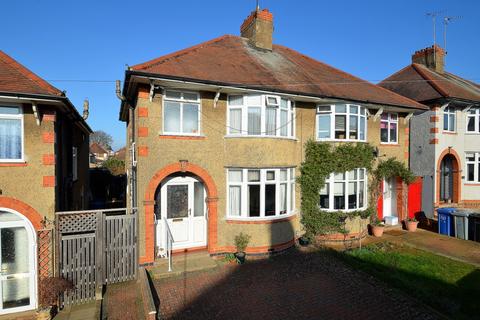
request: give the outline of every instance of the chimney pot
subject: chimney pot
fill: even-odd
[[[273,25],[273,16],[268,9],[259,10],[257,9],[250,14],[243,22],[240,29],[242,38],[248,38],[251,44],[258,48],[269,50],[272,51]]]
[[[446,54],[444,49],[437,45],[433,45],[433,46],[425,48],[415,52],[412,56],[412,63],[421,64],[439,73],[444,73],[445,58],[445,54]]]

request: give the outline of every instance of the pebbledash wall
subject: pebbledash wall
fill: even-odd
[[[299,168],[304,158],[304,145],[307,140],[315,137],[316,106],[312,103],[296,102],[296,126],[295,139],[279,138],[231,138],[226,136],[226,122],[227,98],[225,94],[220,95],[216,108],[213,107],[215,92],[201,92],[201,137],[162,136],[162,94],[156,94],[150,103],[148,89],[140,87],[135,111],[136,124],[137,170],[137,192],[139,212],[139,242],[140,263],[148,263],[154,261],[154,220],[155,192],[160,183],[168,174],[182,170],[198,175],[206,185],[207,192],[208,220],[208,252],[213,253],[234,252],[234,237],[241,231],[252,236],[247,252],[257,253],[283,249],[293,245],[295,237],[301,233],[300,214],[300,189],[297,182],[295,196],[295,214],[280,220],[262,221],[239,221],[229,220],[226,215],[226,167],[262,168],[294,166],[296,175],[300,174]],[[378,147],[381,157],[395,157],[403,161],[408,161],[408,122],[404,121],[404,115],[399,115],[398,145],[380,145],[380,119],[373,121],[373,116],[368,119],[368,142]],[[130,130],[132,124],[128,122],[126,131]],[[181,164],[180,159],[189,162]]]
[[[476,152],[480,151],[480,138],[478,134],[470,134],[466,133],[466,113],[457,108],[455,113],[456,121],[456,128],[455,132],[443,132],[443,111],[439,105],[434,105],[429,111],[416,115],[412,118],[411,150],[411,169],[416,175],[431,179],[432,191],[432,197],[428,199],[423,199],[423,202],[433,203],[436,206],[440,205],[439,200],[439,173],[441,161],[446,154],[450,153],[456,158],[460,166],[458,176],[454,183],[457,188],[458,185],[459,197],[458,201],[461,205],[470,206],[480,206],[480,200],[479,194],[480,190],[480,184],[469,183],[465,180],[466,170],[466,152]],[[433,215],[433,206],[430,210],[423,210]]]

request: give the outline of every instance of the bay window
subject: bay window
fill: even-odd
[[[466,181],[469,182],[480,183],[480,153],[476,152],[478,153],[467,153],[466,156],[466,164],[467,170]]]
[[[381,118],[380,129],[381,143],[388,144],[396,144],[398,140],[398,113],[382,113]]]
[[[326,105],[317,106],[316,126],[317,128],[317,140],[337,140],[360,141],[366,141],[366,109],[361,106],[349,104],[340,104],[336,105]]]
[[[21,106],[4,106],[0,105],[0,161],[9,162],[18,162],[23,160],[23,114]]]
[[[320,190],[319,201],[319,207],[324,210],[333,211],[349,211],[366,209],[366,185],[367,181],[366,174],[366,169],[360,168],[344,173],[333,173],[326,179],[324,187]]]
[[[443,112],[443,119],[444,123],[443,124],[443,131],[452,132],[456,131],[455,130],[455,124],[456,120],[455,109],[452,107],[446,107]]]
[[[228,169],[227,174],[227,183],[228,187],[227,196],[227,217],[232,218],[240,218],[251,219],[274,218],[293,213],[295,208],[294,199],[295,189],[294,172],[294,168],[250,169]]]
[[[227,133],[233,136],[241,135],[248,136],[294,137],[294,125],[295,119],[293,102],[279,96],[251,94],[249,95],[229,95],[228,100]]]
[[[473,107],[472,109],[471,107],[467,114],[467,133],[480,133],[480,107]]]
[[[180,135],[200,135],[200,98],[198,93],[184,92],[167,90],[164,97],[163,118],[163,134]]]

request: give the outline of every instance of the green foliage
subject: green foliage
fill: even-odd
[[[246,247],[247,247],[249,242],[251,238],[251,236],[243,233],[242,232],[236,236],[234,240],[236,248],[237,248],[237,252],[244,252]]]
[[[237,260],[236,256],[232,253],[227,253],[227,255],[226,253],[223,260],[227,263],[236,262],[237,262]]]
[[[385,161],[380,161],[373,173],[374,177],[379,181],[393,177],[400,177],[404,183],[408,185],[412,183],[415,179],[414,175],[408,168],[404,163],[399,161],[394,158],[390,158]]]
[[[111,157],[102,163],[102,167],[103,167],[109,170],[113,175],[117,175],[124,174],[125,172],[125,162],[114,157]]]
[[[319,197],[319,193],[330,173],[335,172],[346,172],[358,168],[362,168],[371,169],[374,161],[374,150],[372,146],[362,143],[358,144],[348,143],[335,146],[330,143],[321,143],[310,140],[305,144],[305,159],[300,168],[301,174],[297,181],[300,183],[302,194],[301,208],[302,210],[302,223],[306,230],[306,236],[312,238],[314,235],[338,232],[346,232],[344,225],[347,218],[354,218],[359,216],[365,218],[371,215],[373,210],[369,209],[364,211],[344,212],[331,212],[320,210],[318,205]]]

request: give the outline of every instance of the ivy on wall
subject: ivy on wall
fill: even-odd
[[[306,230],[306,236],[310,238],[320,234],[339,233],[349,233],[345,228],[345,219],[359,218],[364,219],[371,217],[373,221],[377,218],[376,211],[376,205],[381,192],[381,181],[386,178],[395,177],[400,177],[403,183],[407,185],[413,182],[415,178],[405,164],[393,158],[379,162],[375,169],[371,171],[375,161],[375,148],[367,143],[348,143],[335,145],[331,143],[308,140],[305,146],[305,159],[300,168],[301,175],[298,179],[301,189],[302,197],[301,201],[302,223]],[[340,173],[350,171],[357,168],[365,168],[372,173],[368,190],[370,191],[370,200],[368,209],[359,211],[324,211],[319,206],[319,194],[330,174],[335,172]],[[402,198],[406,201],[406,193]],[[409,189],[403,187],[404,191]]]
[[[316,142],[310,139],[305,146],[305,160],[302,164],[300,170],[301,174],[298,179],[301,189],[302,197],[301,201],[302,219],[302,223],[306,230],[306,236],[311,238],[316,235],[321,234],[336,233],[340,232],[345,234],[345,219],[359,217],[365,218],[371,216],[373,213],[371,208],[363,211],[339,212],[338,211],[332,212],[321,210],[319,206],[319,193],[330,173],[335,172],[346,172],[358,168],[365,168],[371,171],[374,160],[374,149],[371,145],[362,143],[358,144],[350,143],[335,145],[325,142]]]

